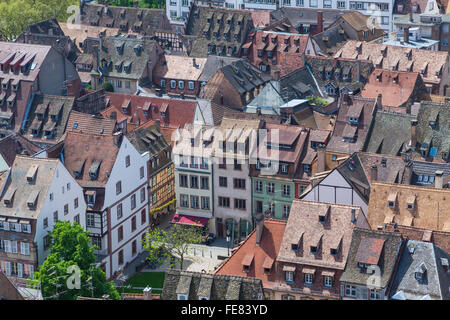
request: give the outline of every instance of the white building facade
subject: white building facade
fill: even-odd
[[[105,187],[105,198],[102,210],[106,215],[102,227],[108,231],[102,234],[101,242],[102,246],[102,253],[107,255],[103,260],[105,272],[108,278],[112,277],[117,272],[123,269],[129,263],[135,259],[139,253],[143,251],[142,241],[149,226],[149,215],[147,189],[148,188],[147,171],[147,163],[149,159],[149,153],[140,154],[126,137],[123,137],[120,148],[118,152],[108,181]],[[89,228],[91,232],[96,231],[95,228]]]
[[[236,9],[274,10],[280,7],[296,7],[318,9],[337,9],[356,10],[367,16],[375,18],[378,22],[379,26],[387,32],[392,32],[392,16],[394,0],[357,1],[343,0],[224,0],[222,1],[215,1],[205,2],[199,1],[196,3],[206,5],[210,3],[214,6]],[[172,24],[183,26],[187,18],[192,0],[166,0],[166,14]]]

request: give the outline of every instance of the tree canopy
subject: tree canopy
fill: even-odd
[[[67,12],[70,6],[79,4],[79,0],[0,0],[0,34],[2,37],[3,41],[13,41],[31,24],[55,17],[58,21],[65,22],[74,13],[70,11]]]
[[[185,226],[178,224],[174,224],[168,231],[157,228],[150,230],[146,235],[143,242],[143,247],[149,254],[147,260],[152,263],[156,262],[157,263],[162,261],[172,256],[176,256],[180,258],[180,269],[183,269],[184,258],[192,244],[201,243],[202,235],[200,227],[190,226]]]
[[[90,241],[88,235],[78,223],[73,223],[58,221],[54,229],[50,235],[51,252],[40,268],[35,274],[35,282],[39,282],[44,299],[67,300],[75,300],[78,296],[93,297],[99,298],[106,294],[112,299],[121,299],[112,282],[108,282],[105,274],[100,268],[95,265],[96,257],[93,251],[94,247],[90,245]]]

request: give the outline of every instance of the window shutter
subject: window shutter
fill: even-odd
[[[11,262],[7,261],[6,264],[6,275],[9,276],[11,275]]]
[[[341,293],[341,297],[344,297],[345,295],[345,285],[341,283],[340,288]]]
[[[5,240],[5,252],[7,253],[11,253],[11,244],[10,240]]]
[[[18,253],[18,243],[19,242],[15,241],[10,242],[12,243],[12,253]]]
[[[364,289],[358,286],[357,288],[356,286],[356,299],[362,299],[362,289]]]
[[[18,277],[21,277],[22,279],[23,275],[23,264],[19,263],[18,264]]]
[[[31,278],[33,278],[34,274],[34,266],[33,265],[29,265],[29,267]]]

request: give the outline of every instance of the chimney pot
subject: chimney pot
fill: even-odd
[[[371,182],[373,182],[377,181],[378,175],[378,168],[376,164],[372,164],[370,170]]]
[[[262,213],[258,213],[255,215],[256,231],[256,245],[259,246],[262,236],[264,225],[264,214]]]
[[[443,173],[445,173],[441,170],[439,170],[435,172],[435,188],[440,189],[444,188],[443,187]]]
[[[317,14],[317,33],[319,33],[323,32],[323,13],[322,11],[318,11]]]
[[[318,166],[317,172],[324,172],[326,169],[326,158],[325,145],[323,144],[319,144],[317,147]]]

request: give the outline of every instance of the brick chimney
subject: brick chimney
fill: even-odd
[[[444,188],[443,187],[443,173],[445,173],[441,170],[439,170],[435,172],[435,188],[440,189]]]
[[[323,13],[322,11],[318,11],[317,14],[317,33],[319,33],[323,32]]]
[[[377,95],[376,104],[378,109],[382,109],[382,95],[381,93]]]
[[[256,245],[259,246],[261,241],[264,225],[264,214],[262,213],[258,213],[255,215],[256,233]]]
[[[146,300],[152,300],[152,288],[148,286],[146,286],[143,291],[145,301]]]
[[[415,150],[417,143],[417,135],[416,130],[417,132],[417,127],[418,121],[416,120],[411,120],[411,148]]]
[[[376,182],[378,178],[378,168],[376,164],[372,164],[370,168],[370,171],[371,183]]]
[[[405,176],[405,184],[409,185],[411,184],[412,172],[412,161],[408,161],[410,162],[406,163],[405,168],[404,174]]]
[[[323,144],[321,144],[317,146],[317,150],[318,166],[317,171],[320,172],[324,172],[326,169],[326,158],[325,145]]]
[[[405,27],[403,31],[404,31],[404,35],[403,39],[405,43],[408,43],[409,41],[409,27]]]

